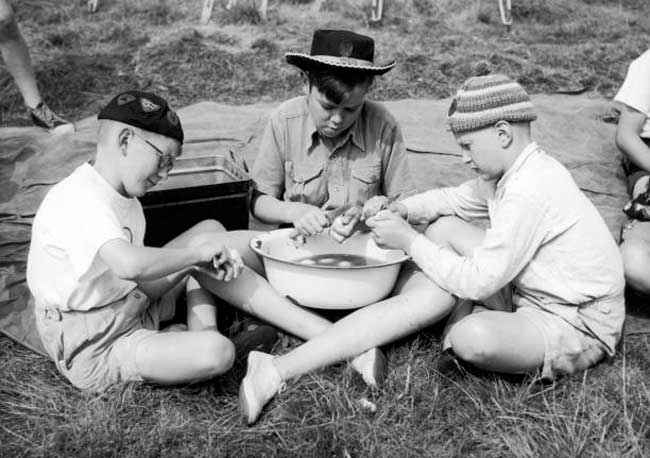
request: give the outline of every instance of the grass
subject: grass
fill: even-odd
[[[273,401],[256,427],[243,427],[237,416],[237,389],[244,370],[241,364],[226,376],[200,385],[164,388],[131,384],[113,389],[101,396],[81,394],[60,377],[50,362],[4,338],[0,338],[0,456],[108,456],[135,457],[182,456],[451,457],[518,456],[533,457],[650,456],[650,335],[642,330],[627,337],[618,357],[582,374],[544,386],[532,378],[514,379],[476,373],[452,380],[434,371],[440,345],[437,327],[387,347],[391,374],[382,390],[373,392],[343,364],[293,380],[286,391]],[[208,99],[232,104],[279,101],[301,92],[298,72],[283,62],[284,51],[308,51],[312,31],[318,27],[344,27],[371,34],[377,41],[377,61],[397,59],[400,65],[376,82],[374,98],[449,97],[481,60],[521,81],[532,92],[585,89],[609,98],[615,93],[631,60],[646,49],[650,40],[650,24],[646,0],[513,0],[514,27],[510,33],[501,25],[496,0],[386,0],[381,24],[369,24],[370,0],[327,0],[316,15],[309,0],[270,0],[268,22],[260,22],[249,0],[227,13],[217,1],[211,26],[197,27],[201,2],[194,0],[101,0],[99,11],[91,16],[79,0],[26,0],[16,3],[21,29],[28,40],[43,95],[51,106],[73,120],[93,115],[117,90],[135,87],[159,92],[177,107]],[[0,125],[28,125],[20,96],[7,72],[0,66]],[[284,339],[276,351],[287,352],[297,341]]]

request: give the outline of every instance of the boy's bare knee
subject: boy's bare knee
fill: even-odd
[[[232,342],[222,335],[216,332],[205,332],[200,347],[195,350],[195,354],[204,373],[209,377],[213,377],[224,373],[231,369],[235,360],[235,348]]]
[[[225,228],[219,221],[211,219],[206,219],[196,224],[193,229],[200,233],[219,232],[225,232],[226,230]]]
[[[650,293],[650,250],[645,243],[631,241],[622,243],[620,248],[623,261],[626,281],[631,287],[638,291],[646,294]]]
[[[496,350],[494,344],[495,340],[483,323],[477,316],[469,316],[452,327],[449,333],[449,340],[454,353],[462,360],[475,364],[479,364],[490,360]]]
[[[428,227],[425,232],[426,237],[440,245],[447,246],[451,239],[455,234],[455,230],[458,226],[458,224],[461,220],[457,217],[453,216],[444,216],[439,218]]]

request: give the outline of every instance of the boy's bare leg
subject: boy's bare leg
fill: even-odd
[[[358,310],[334,324],[324,332],[287,354],[275,359],[275,364],[283,379],[290,378],[363,352],[370,348],[391,342],[437,322],[449,313],[456,303],[456,298],[440,288],[413,265],[408,263],[403,269],[392,297]],[[457,218],[440,218],[424,235],[460,253],[471,253],[472,249],[480,243],[484,236],[483,230]]]
[[[451,347],[458,357],[482,369],[510,373],[524,373],[536,370],[543,364],[545,352],[543,337],[538,330],[526,320],[515,314],[504,311],[490,310],[469,316],[473,308],[470,301],[461,301],[454,313],[445,330],[443,347]],[[484,237],[485,231],[457,218],[449,217],[440,220],[427,231],[427,236],[465,256],[471,256],[473,249],[479,245]],[[485,300],[487,306],[493,308],[493,304],[504,303],[503,298],[497,298]]]
[[[240,387],[240,408],[249,423],[254,422],[264,406],[276,393],[283,381],[358,354],[370,348],[388,343],[413,333],[440,320],[453,309],[457,301],[455,297],[439,287],[410,263],[402,272],[393,296],[380,302],[362,308],[333,324],[328,329],[287,354],[275,357],[256,352],[251,353],[247,374]],[[456,218],[441,218],[425,233],[428,237],[462,254],[471,255],[472,250],[483,240],[484,230]]]
[[[357,355],[367,350],[396,340],[434,323],[449,313],[456,301],[454,297],[437,286],[411,263],[402,269],[394,295],[382,301],[360,309],[333,324],[320,334],[286,354],[276,357],[257,352],[250,352],[247,373],[240,386],[239,402],[241,412],[249,424],[255,422],[265,405],[278,391],[285,380]]]
[[[232,342],[214,330],[158,333],[142,341],[136,348],[136,362],[144,380],[159,384],[173,384],[193,382],[208,379],[225,372],[231,368],[234,362],[235,352]]]
[[[544,338],[537,328],[525,318],[515,313],[509,313],[498,311],[490,310],[484,312],[471,315],[456,324],[449,333],[449,338],[454,353],[463,360],[468,362],[481,369],[492,371],[517,374],[534,372],[544,364],[545,351]]]
[[[213,296],[207,291],[202,289],[195,279],[185,279],[188,332],[160,333],[145,340],[136,348],[136,361],[144,379],[150,382],[161,384],[171,384],[192,382],[207,379],[223,373],[232,367],[235,355],[235,349],[231,341],[217,331],[216,307]],[[221,224],[212,220],[205,220],[169,242],[165,247],[183,247],[188,245],[193,239],[201,234],[212,234],[225,230]]]
[[[212,295],[201,288],[195,280],[190,278],[187,282],[188,332],[160,333],[154,335],[140,343],[136,350],[136,360],[142,376],[148,382],[164,384],[188,383],[208,379],[228,371],[232,367],[235,357],[235,348],[232,342],[217,331],[216,308]]]
[[[228,282],[217,280],[203,270],[192,274],[198,281],[202,288],[214,294],[237,308],[298,337],[308,340],[322,333],[331,326],[331,322],[316,314],[293,303],[276,291],[263,276],[264,269],[256,254],[250,249],[249,242],[257,232],[251,231],[235,231],[225,232],[222,226],[215,221],[205,221],[172,241],[166,246],[183,246],[202,237],[221,237],[226,246],[237,249],[241,254],[246,266],[238,277]],[[382,364],[374,359],[383,357],[372,350],[353,361],[353,368],[361,373],[367,384],[376,385],[383,374],[378,374],[376,364]],[[204,305],[196,308],[196,312],[201,311],[202,316],[211,315],[208,307]],[[351,354],[355,358],[361,353]]]
[[[436,322],[448,314],[456,302],[455,298],[437,286],[412,264],[403,269],[394,295],[382,301],[362,308],[331,325],[328,329],[292,351],[274,359],[274,364],[283,380],[326,366],[362,353],[370,348],[383,345],[413,333]]]

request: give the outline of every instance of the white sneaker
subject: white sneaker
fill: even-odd
[[[249,352],[248,360],[247,373],[241,383],[239,393],[239,406],[242,417],[247,424],[251,425],[256,422],[264,407],[276,394],[284,390],[285,385],[273,363],[273,356],[268,354],[256,351]]]
[[[380,348],[374,347],[353,359],[350,364],[362,377],[365,383],[372,388],[378,388],[383,382],[386,376],[387,368],[387,360]]]

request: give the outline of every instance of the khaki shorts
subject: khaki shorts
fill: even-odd
[[[588,314],[593,323],[601,322],[605,324],[599,327],[603,335],[597,336],[593,333],[574,325],[559,315],[541,308],[533,303],[517,297],[513,299],[510,288],[505,288],[497,294],[489,298],[489,308],[479,304],[474,306],[472,313],[481,313],[493,310],[510,311],[514,309],[516,315],[525,319],[539,331],[543,338],[545,350],[544,360],[541,370],[541,378],[548,380],[552,380],[560,376],[582,371],[596,364],[607,356],[613,355],[614,351],[613,347],[620,337],[624,310],[623,300],[618,298],[610,300],[596,301],[586,306],[583,313]]]
[[[581,371],[593,366],[603,359],[608,355],[607,349],[600,340],[575,327],[561,317],[531,305],[522,305],[514,312],[531,323],[543,336],[545,349],[544,362],[540,372],[543,379],[552,380],[559,376],[566,375]]]
[[[59,371],[74,385],[82,390],[103,391],[113,384],[132,381],[143,381],[136,362],[136,348],[144,340],[158,333],[160,322],[172,319],[175,311],[175,294],[169,294],[153,304],[144,293],[136,288],[123,298],[106,306],[88,311],[60,311],[56,309],[36,309],[36,324],[44,346]]]

